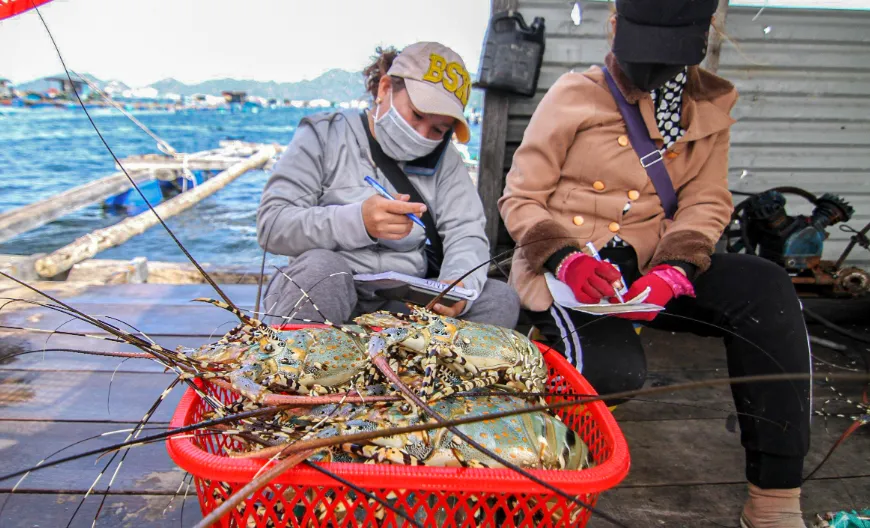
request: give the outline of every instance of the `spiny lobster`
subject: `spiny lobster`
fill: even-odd
[[[556,416],[540,411],[457,427],[497,454],[502,454],[522,467],[533,469],[582,469],[590,466],[589,451],[585,443]],[[443,429],[381,437],[364,443],[343,443],[318,454],[308,460],[339,462],[383,462],[410,465],[425,465],[449,467],[503,467],[500,463],[473,449],[455,435]],[[408,416],[400,407],[400,402],[379,402],[372,404],[328,404],[314,407],[302,417],[293,413],[284,416],[276,415],[271,424],[276,430],[270,434],[258,433],[261,439],[295,441],[307,437],[321,438],[340,437],[360,432],[391,429],[425,422],[418,416]],[[496,412],[522,409],[528,406],[528,401],[507,391],[502,394],[482,394],[472,391],[466,396],[449,396],[431,405],[435,411],[449,419],[471,416],[485,416]],[[265,451],[256,444],[244,443],[247,451],[228,454],[239,457],[269,458],[274,450]]]
[[[197,299],[223,308],[236,314],[243,321],[217,342],[194,349],[179,347],[174,354],[166,350],[160,351],[162,355],[173,355],[177,361],[205,378],[223,378],[246,398],[260,402],[270,393],[322,395],[349,391],[374,384],[380,375],[369,361],[374,355],[386,354],[392,368],[400,375],[414,373],[423,377],[418,395],[432,402],[454,393],[491,385],[501,384],[522,392],[543,392],[547,371],[540,351],[528,338],[513,330],[441,316],[417,307],[408,316],[386,312],[368,313],[355,319],[356,325],[335,325],[327,322],[328,327],[278,331],[224,303],[209,299]],[[437,366],[443,366],[453,374],[452,383],[443,378],[436,379]]]

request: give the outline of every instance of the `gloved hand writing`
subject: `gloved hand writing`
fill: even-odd
[[[621,278],[621,274],[609,263],[600,261],[580,252],[567,256],[559,268],[557,278],[568,285],[572,290],[577,300],[586,304],[596,304],[603,298],[615,296],[616,292],[612,284]]]
[[[678,268],[664,264],[655,267],[648,273],[633,283],[625,296],[625,300],[628,301],[635,298],[648,288],[651,290],[644,303],[654,304],[664,308],[673,298],[685,295],[694,296],[694,290],[692,284]],[[659,312],[633,312],[617,314],[616,316],[626,319],[634,320],[653,321]]]

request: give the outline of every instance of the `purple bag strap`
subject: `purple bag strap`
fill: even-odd
[[[663,161],[662,151],[658,150],[649,135],[638,107],[636,104],[630,104],[625,98],[616,85],[614,80],[606,67],[602,67],[608,85],[626,125],[628,137],[633,148],[639,157],[641,163],[653,184],[662,204],[667,219],[672,219],[677,210],[678,201],[674,187]]]

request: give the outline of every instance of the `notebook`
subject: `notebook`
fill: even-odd
[[[450,286],[445,284],[435,280],[427,279],[391,271],[375,274],[358,274],[353,276],[357,288],[370,292],[383,299],[401,301],[421,306],[425,305]],[[461,301],[473,301],[479,296],[477,291],[456,286],[438,302],[446,306],[450,306]]]
[[[603,315],[619,313],[644,312],[652,312],[659,311],[664,308],[654,304],[644,303],[651,290],[647,288],[637,296],[623,303],[611,303],[603,298],[599,304],[587,304],[579,302],[568,284],[560,281],[550,272],[546,272],[545,276],[548,287],[556,303],[563,307],[594,315]]]

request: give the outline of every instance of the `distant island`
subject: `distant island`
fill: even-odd
[[[313,79],[287,83],[255,81],[230,78],[210,80],[194,84],[187,84],[172,78],[164,79],[143,87],[131,87],[120,80],[103,80],[94,75],[82,73],[91,83],[114,99],[127,102],[158,101],[181,101],[191,99],[230,99],[233,94],[242,94],[243,99],[261,104],[285,104],[317,101],[316,106],[337,106],[341,103],[366,103],[370,97],[365,92],[362,73],[338,69],[332,69]],[[29,96],[34,102],[37,95],[47,98],[67,98],[72,94],[64,73],[48,76],[13,86],[10,81],[3,79],[0,71],[0,99],[24,98]],[[473,89],[467,108],[474,115],[482,106],[482,91]],[[91,92],[85,84],[77,87],[79,94]],[[90,99],[98,98],[97,94],[91,94]],[[73,78],[78,84],[79,80],[74,74]]]

